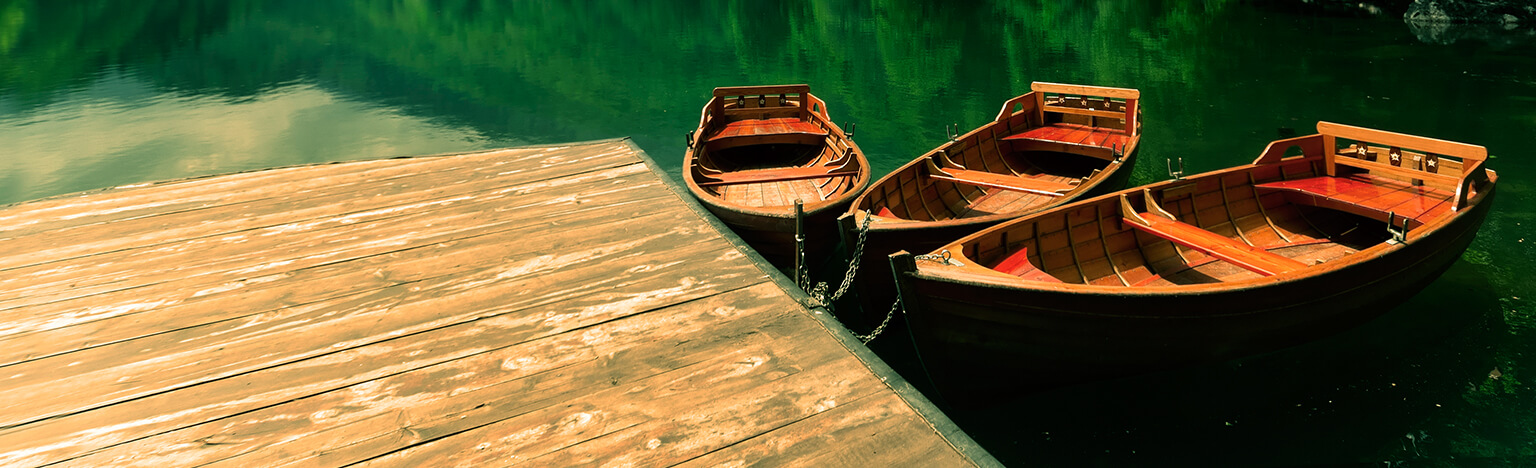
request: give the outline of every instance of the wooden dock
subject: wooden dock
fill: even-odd
[[[107,189],[0,207],[0,466],[169,466],[386,465],[390,466],[627,465],[989,466],[997,463],[826,314],[802,307],[803,297],[659,175],[646,155],[626,139],[568,145],[294,167]]]

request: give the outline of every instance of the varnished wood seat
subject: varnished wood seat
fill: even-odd
[[[1399,218],[1407,217],[1410,221],[1410,227],[1421,225],[1451,211],[1454,194],[1447,191],[1426,186],[1415,186],[1397,180],[1363,174],[1357,174],[1346,177],[1317,177],[1271,182],[1256,185],[1260,192],[1284,192],[1291,203],[1338,210],[1386,222],[1390,213]]]
[[[1065,145],[1081,147],[1102,149],[1106,151],[1078,152],[1083,154],[1105,158],[1115,158],[1116,149],[1123,152],[1132,138],[1123,130],[1064,123],[1054,123],[1001,138],[1000,140],[1013,142],[1017,150],[1058,150],[1050,145]],[[1031,145],[1031,143],[1045,143],[1045,146]]]
[[[823,167],[791,167],[782,168],[741,171],[712,174],[702,174],[703,178],[698,181],[698,186],[712,186],[785,181],[837,177],[856,176],[859,172],[855,169],[847,169]]]
[[[1143,191],[1148,211],[1139,213],[1132,209],[1125,195],[1120,196],[1123,222],[1132,227],[1172,242],[1204,253],[1264,276],[1271,276],[1304,268],[1306,264],[1195,226],[1180,222],[1153,202],[1149,192]]]
[[[1076,186],[1071,184],[1020,176],[1007,175],[975,170],[969,170],[947,164],[941,169],[930,157],[927,161],[929,176],[936,179],[964,184],[1039,194],[1048,196],[1059,197]]]
[[[757,119],[748,119],[731,122],[722,127],[708,136],[710,142],[737,137],[789,134],[822,137],[828,136],[828,131],[812,123],[795,118],[787,118]]]

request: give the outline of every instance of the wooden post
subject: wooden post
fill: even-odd
[[[1330,134],[1323,134],[1323,154],[1325,171],[1327,176],[1332,177],[1336,175],[1335,161],[1337,152],[1336,141],[1336,137]]]
[[[1125,125],[1125,131],[1127,135],[1137,135],[1137,132],[1138,99],[1127,99],[1125,108],[1126,112]]]

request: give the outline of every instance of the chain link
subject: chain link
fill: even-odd
[[[901,306],[900,296],[898,297],[880,325],[879,325],[868,334],[864,335],[854,334],[855,337],[859,339],[865,344],[869,343],[884,331],[898,310],[905,311]]]
[[[853,284],[859,267],[873,215],[868,212],[864,212],[864,219],[858,230],[858,236],[849,265],[838,288],[828,297],[827,292],[829,285],[825,282],[818,282],[812,289],[808,291],[808,295],[830,309],[834,301],[839,299],[846,294]],[[899,296],[881,323],[867,335],[853,334],[866,345],[883,332],[901,306]],[[795,272],[797,283],[802,289],[809,283],[808,268],[805,264],[803,251],[797,252],[800,268]],[[947,250],[944,254],[946,261],[948,256]]]
[[[809,281],[808,267],[805,263],[804,249],[799,247],[803,246],[804,238],[797,234],[795,238],[796,244],[796,254],[797,258],[795,263],[796,269],[796,285],[804,291]]]
[[[931,254],[917,255],[913,257],[914,260],[927,261],[954,266],[963,266],[963,264],[957,260],[952,259],[952,255],[947,249],[935,254]]]
[[[865,212],[864,220],[859,229],[859,234],[852,257],[850,261],[850,265],[844,276],[842,283],[830,298],[832,302],[842,297],[852,285],[857,272],[865,245],[869,228],[873,217],[870,213]]]
[[[849,266],[840,285],[830,297],[825,294],[830,285],[824,282],[818,282],[815,287],[808,292],[811,297],[830,307],[832,303],[844,296],[853,284],[860,262],[873,216],[864,211],[865,217],[858,231],[858,236]]]

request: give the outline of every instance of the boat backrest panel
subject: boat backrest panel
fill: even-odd
[[[745,118],[771,118],[794,117],[806,120],[810,113],[809,86],[802,84],[784,85],[725,87],[714,88],[713,95],[715,100],[711,101],[710,112],[718,116]],[[825,104],[821,104],[824,115]]]
[[[1039,112],[1087,116],[1090,125],[1099,126],[1094,119],[1099,118],[1119,119],[1128,135],[1139,135],[1139,91],[1135,89],[1036,82],[1030,86],[1036,96],[1036,106]],[[1079,105],[1061,105],[1070,101]],[[1047,100],[1053,96],[1056,100]],[[1115,106],[1120,109],[1112,110]]]
[[[1457,210],[1465,205],[1471,183],[1488,179],[1483,167],[1488,155],[1486,148],[1481,146],[1327,122],[1318,122],[1317,127],[1321,136],[1325,171],[1330,176],[1337,176],[1339,166],[1347,166],[1409,179],[1416,184],[1430,182],[1455,190]],[[1460,166],[1460,172],[1445,173],[1440,171],[1443,157],[1455,158]],[[1338,145],[1341,139],[1352,141],[1351,145],[1341,149]]]

